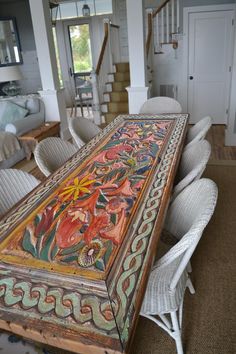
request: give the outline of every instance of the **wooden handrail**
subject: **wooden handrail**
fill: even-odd
[[[101,68],[101,67],[105,51],[108,39],[109,31],[109,25],[106,21],[104,24],[104,37],[102,45],[101,50],[98,61],[96,69],[96,71],[95,71],[98,76]]]
[[[153,29],[152,22],[152,13],[148,13],[148,32],[146,44],[146,56],[147,58],[149,53],[151,42]]]
[[[98,61],[97,66],[95,72],[98,76],[99,75],[104,56],[107,43],[109,34],[109,26],[115,28],[119,29],[119,26],[117,25],[106,22],[104,24],[104,37],[102,45],[101,50]]]
[[[152,18],[156,17],[156,16],[162,9],[163,8],[165,7],[168,2],[170,2],[170,0],[166,0],[154,11],[152,16],[154,17]]]
[[[110,26],[111,27],[119,29],[121,27],[117,25],[111,23]]]

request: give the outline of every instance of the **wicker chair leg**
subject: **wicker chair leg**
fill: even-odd
[[[191,294],[195,294],[195,289],[190,278],[188,278],[187,282],[186,287],[188,287]]]
[[[173,326],[173,337],[175,340],[176,344],[177,354],[184,354],[183,349],[181,337],[181,330],[179,326],[177,315],[177,312],[175,311],[170,313]]]
[[[70,113],[70,117],[72,117],[74,109],[74,105],[72,105]]]

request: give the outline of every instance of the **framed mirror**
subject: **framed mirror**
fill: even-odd
[[[20,43],[17,28],[16,21],[14,17],[0,17],[0,67],[21,64],[23,63],[23,59],[22,59]]]

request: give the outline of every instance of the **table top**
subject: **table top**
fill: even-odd
[[[168,203],[185,136],[188,118],[188,114],[170,114],[168,115],[123,115],[118,117],[97,136],[80,150],[66,163],[5,216],[0,222],[0,327],[39,341],[76,352],[85,353],[124,353],[129,351],[148,277],[155,254],[155,251]]]

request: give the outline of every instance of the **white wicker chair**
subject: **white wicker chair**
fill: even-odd
[[[172,98],[168,97],[160,96],[161,97],[156,97],[149,99],[145,102],[144,103],[140,109],[139,113],[144,114],[152,114],[173,113],[180,113],[182,112],[182,108],[179,102]]]
[[[39,168],[44,175],[48,176],[55,171],[60,167],[73,155],[78,151],[77,147],[67,141],[57,137],[51,137],[45,139],[38,143],[35,149],[34,154],[35,160]]]
[[[179,241],[161,258],[155,263],[150,275],[140,314],[145,317],[153,321],[167,332],[175,340],[178,354],[183,354],[181,335],[183,300],[186,287],[188,287],[192,295],[195,291],[187,271],[187,265],[201,237],[203,232],[211,217],[214,211],[217,199],[218,192],[216,184],[212,181],[208,179],[201,179],[194,182],[182,191],[176,198],[171,205],[168,212],[166,223],[169,232],[173,234]],[[158,315],[159,319],[153,317]]]
[[[73,118],[69,118],[69,128],[70,132],[78,147],[81,148],[84,144],[88,142],[95,136],[102,131],[101,130],[95,123],[94,123],[88,119],[81,117],[77,117]]]
[[[33,176],[26,172],[20,170],[14,169],[1,169],[0,172],[0,217],[3,215],[12,207],[23,198],[37,186],[41,182]]]
[[[172,200],[188,185],[201,177],[206,167],[206,165],[210,157],[211,151],[211,146],[209,142],[205,140],[201,140],[196,142],[183,152],[179,168],[177,174],[176,182],[179,182],[175,185],[172,196]]]
[[[209,116],[207,116],[203,118],[197,123],[192,127],[189,130],[187,134],[186,143],[185,149],[190,147],[191,145],[197,141],[203,140],[206,136],[206,135],[210,128],[212,124],[212,118]]]

